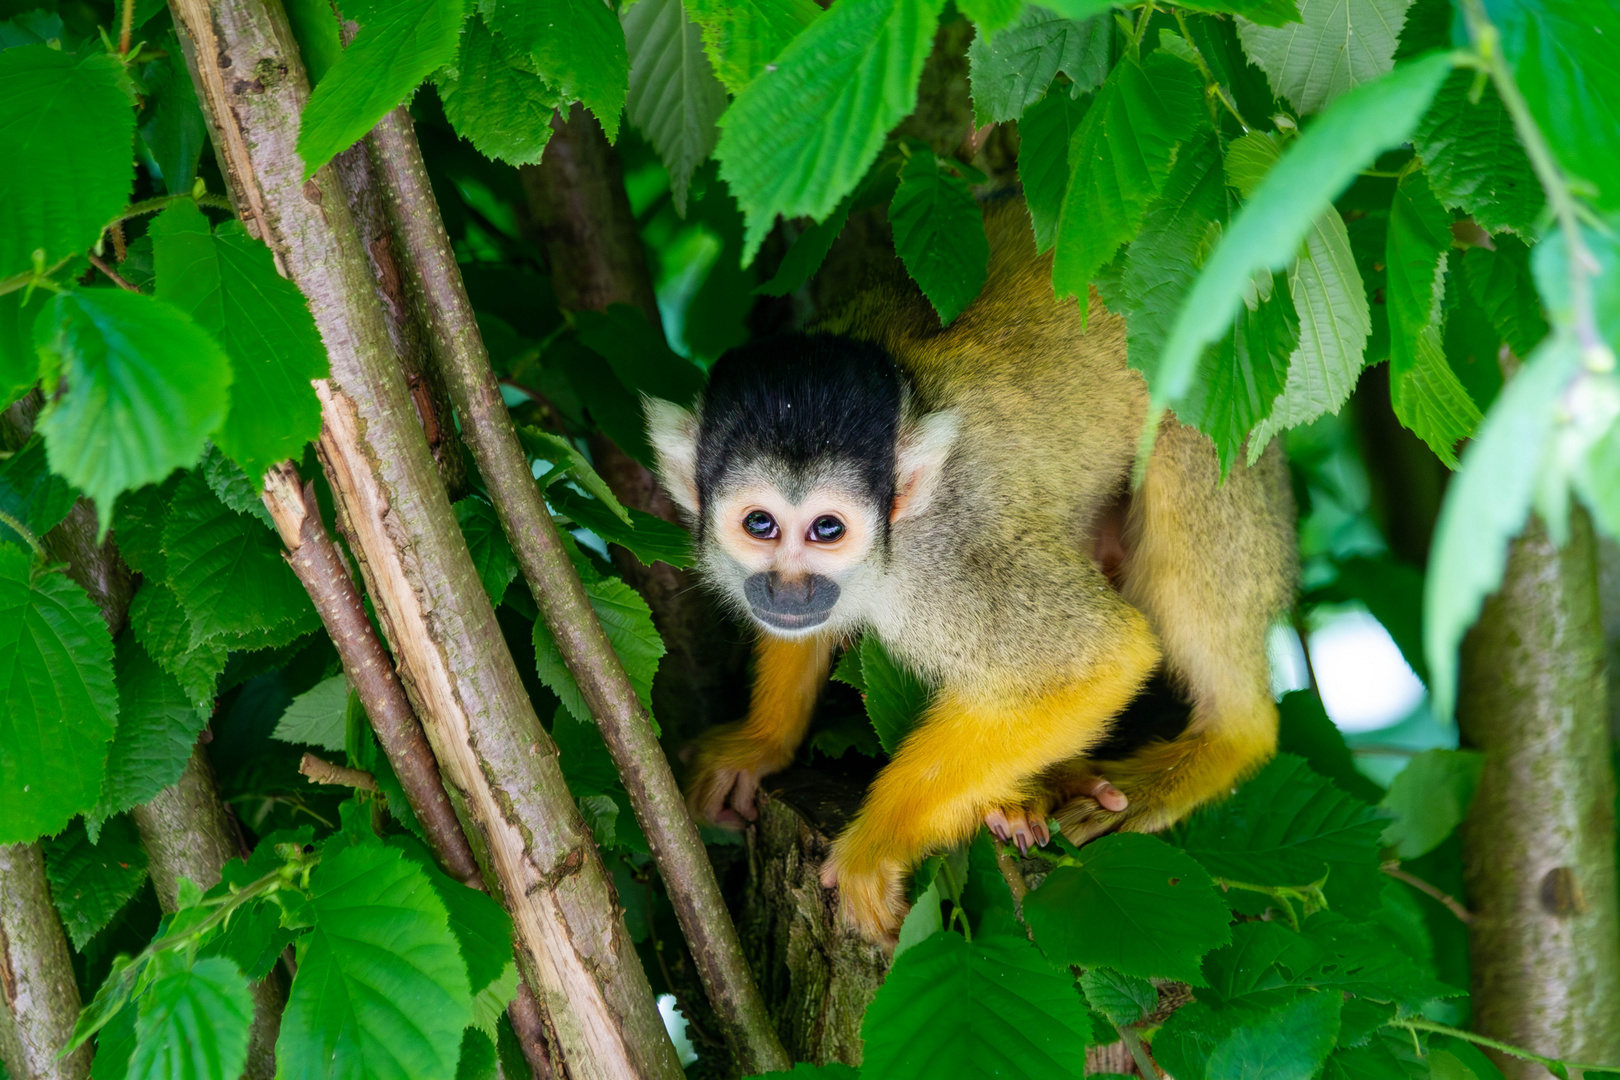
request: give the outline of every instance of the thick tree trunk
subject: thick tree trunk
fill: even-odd
[[[185,877],[205,891],[219,882],[225,862],[246,855],[238,828],[223,806],[212,769],[199,744],[177,783],[161,791],[149,802],[130,811],[149,856],[149,871],[162,909],[169,914],[177,909],[178,878]],[[244,1074],[250,1080],[270,1080],[275,1074],[274,1048],[287,995],[279,972],[274,969],[251,987],[255,1013],[250,1038],[248,1062]]]
[[[1614,791],[1605,697],[1604,645],[1598,605],[1594,539],[1588,516],[1576,508],[1567,545],[1560,552],[1537,522],[1513,545],[1500,594],[1490,600],[1465,645],[1457,716],[1464,744],[1486,752],[1485,772],[1463,832],[1469,908],[1476,914],[1470,929],[1474,1025],[1478,1031],[1543,1054],[1578,1061],[1620,1061],[1620,902],[1616,889]],[[1544,1076],[1542,1067],[1498,1055],[1497,1062],[1511,1078]]]
[[[239,209],[307,299],[331,361],[331,378],[317,383],[324,419],[320,448],[345,529],[459,814],[514,919],[524,974],[552,1020],[565,1067],[572,1077],[680,1077],[680,1068],[590,837],[557,766],[556,749],[535,715],[456,523],[411,401],[343,191],[328,168],[306,181],[295,141],[309,86],[284,13],[275,0],[172,0],[177,28],[193,41],[194,76]]]
[[[81,1006],[65,936],[50,897],[41,853],[38,844],[0,845],[0,1001],[6,1006],[0,1013],[0,1060],[15,1080],[82,1080],[89,1075],[93,1050],[86,1044],[64,1059],[57,1056],[71,1035]]]

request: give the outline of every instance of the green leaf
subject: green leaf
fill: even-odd
[[[857,1070],[843,1063],[831,1062],[819,1066],[801,1062],[795,1064],[789,1071],[764,1074],[749,1078],[749,1080],[768,1080],[772,1077],[786,1077],[792,1080],[858,1080],[859,1074]]]
[[[612,834],[597,842],[610,847],[616,845],[633,851],[648,852],[648,846],[634,815],[627,792],[599,729],[590,718],[577,719],[564,707],[559,707],[552,718],[551,733],[559,751],[559,762],[570,792],[578,801],[582,813],[595,829]]]
[[[1298,0],[1299,22],[1267,27],[1239,18],[1238,27],[1244,50],[1255,65],[1264,71],[1275,94],[1289,101],[1301,116],[1317,112],[1351,89],[1389,73],[1411,0]]]
[[[760,74],[788,43],[821,14],[821,8],[812,0],[686,0],[687,16],[701,28],[705,46],[718,78],[732,94],[739,93]]]
[[[404,859],[393,847],[350,846],[327,855],[312,874],[309,907],[314,925],[305,938],[276,1048],[278,1075],[287,1080],[413,1080],[421,1076],[451,1076],[457,1064],[462,1031],[472,1017],[468,975],[449,927],[446,909],[422,868]]]
[[[889,130],[914,109],[922,66],[932,47],[934,28],[944,0],[841,0],[794,39],[773,62],[774,69],[742,90],[721,120],[722,133],[715,152],[723,179],[728,183],[747,220],[743,262],[749,264],[778,215],[825,218],[856,185],[875,159]]]
[[[579,100],[596,116],[610,142],[616,141],[627,90],[629,63],[624,33],[613,10],[599,0],[495,0],[490,26],[517,48],[528,51],[542,80],[556,89],[565,101]]]
[[[969,46],[970,77],[976,121],[980,124],[1020,119],[1029,107],[1044,97],[1058,72],[1071,80],[1070,98],[1086,93],[1101,85],[1109,70],[1112,23],[1106,15],[1084,20],[1062,19],[1042,7],[1028,5],[1014,27],[988,38],[982,31]],[[1061,89],[1055,88],[1052,96],[1061,96]]]
[[[1241,1005],[1213,1008],[1196,1001],[1172,1014],[1154,1040],[1155,1057],[1177,1076],[1201,1076],[1209,1080],[1247,1080],[1264,1076],[1267,1080],[1310,1080],[1319,1073],[1338,1036],[1343,995],[1302,991]]]
[[[29,392],[39,379],[39,357],[32,342],[32,325],[52,294],[48,290],[38,289],[25,299],[25,291],[20,290],[0,295],[0,409],[6,408]]]
[[[515,43],[490,29],[482,16],[467,20],[456,65],[442,69],[435,78],[446,116],[458,134],[469,140],[482,155],[513,165],[538,164],[552,134],[551,119],[564,97],[540,76],[532,55]]]
[[[480,498],[469,496],[455,503],[453,509],[482,584],[493,606],[499,606],[519,570],[516,559],[494,507]]]
[[[1086,967],[1105,966],[1127,975],[1176,979],[1202,986],[1201,954],[1230,941],[1228,908],[1203,868],[1185,853],[1144,834],[1124,833],[1105,837],[1082,848],[1069,865],[1060,866],[1024,898],[1024,915],[1044,953],[1056,963]]]
[[[1054,969],[1025,937],[1010,927],[987,934],[982,928],[971,943],[954,933],[936,933],[899,956],[867,1009],[861,1032],[864,1043],[862,1074],[892,1080],[992,1075],[1011,1078],[1083,1077],[1085,1047],[1094,1040],[1089,1020],[1067,973]],[[1020,1022],[1008,1024],[1006,1017],[1018,1017]]]
[[[1185,403],[1177,408],[1177,418],[1204,431],[1215,443],[1223,475],[1242,452],[1250,431],[1265,421],[1285,385],[1290,355],[1301,338],[1300,321],[1291,296],[1277,285],[1268,269],[1257,272],[1232,327],[1212,344],[1200,363],[1198,377]]]
[[[43,250],[46,267],[95,245],[104,227],[123,210],[134,180],[131,159],[134,118],[130,85],[119,58],[96,49],[81,55],[41,44],[9,48],[0,54],[0,139],[13,163],[0,182],[0,206],[7,208],[0,226],[0,278],[31,270],[35,250]]]
[[[131,606],[131,628],[134,636],[164,671],[174,678],[191,704],[201,706],[212,701],[218,679],[228,659],[228,643],[219,637],[201,638],[194,630],[191,619],[171,589],[149,576],[137,592]]]
[[[1620,70],[1613,43],[1620,38],[1620,10],[1610,4],[1591,4],[1573,0],[1486,0],[1484,6],[1501,34],[1500,45],[1531,113],[1564,170],[1595,188],[1594,202],[1604,210],[1620,209],[1620,158],[1614,151],[1620,143]]]
[[[1069,148],[1090,104],[1089,98],[1076,99],[1060,91],[1048,95],[1027,108],[1018,124],[1020,143],[1018,158],[1019,175],[1024,184],[1026,205],[1031,216],[1038,252],[1044,253],[1055,243],[1070,172]]]
[[[282,742],[315,746],[338,753],[344,752],[346,745],[346,723],[350,692],[348,680],[340,674],[323,680],[310,689],[292,699],[271,736]]]
[[[1331,207],[1315,220],[1288,275],[1289,288],[1299,320],[1299,346],[1288,360],[1286,383],[1267,417],[1254,432],[1249,444],[1249,464],[1254,464],[1275,434],[1310,422],[1327,413],[1337,414],[1352,393],[1360,374],[1371,329],[1371,314],[1363,281],[1357,267],[1346,227],[1337,210]]]
[[[245,978],[231,961],[217,957],[198,960],[188,968],[179,965],[155,979],[141,997],[136,1027],[136,1047],[130,1063],[130,1074],[148,1080],[213,1080],[240,1075],[245,1065],[254,1004]]]
[[[689,404],[702,389],[705,380],[701,369],[669,348],[661,331],[650,324],[640,309],[629,304],[613,303],[604,312],[582,311],[573,314],[578,341],[606,360],[622,384],[638,392],[682,404]]]
[[[1280,719],[1278,750],[1305,758],[1313,771],[1331,780],[1344,791],[1366,802],[1375,802],[1382,797],[1384,789],[1359,771],[1343,735],[1327,715],[1319,697],[1315,692],[1302,690],[1286,694],[1278,704]],[[1415,608],[1421,601],[1422,587],[1421,576],[1417,576],[1408,587],[1412,590]]]
[[[727,95],[704,52],[699,28],[687,18],[682,0],[640,0],[620,11],[630,60],[626,111],[631,124],[653,145],[669,172],[672,199],[678,214],[685,217],[689,182],[698,165],[710,156],[720,135],[716,122],[728,105]]]
[[[512,920],[496,901],[487,894],[455,880],[443,872],[426,846],[411,836],[392,836],[386,843],[398,848],[425,873],[446,909],[449,927],[457,942],[460,953],[468,971],[470,989],[475,996],[496,982],[512,963]]]
[[[1544,203],[1544,194],[1513,129],[1513,125],[1492,82],[1485,83],[1479,102],[1469,103],[1475,73],[1461,69],[1449,75],[1412,138],[1435,195],[1446,207],[1462,209],[1490,233],[1509,230],[1532,239],[1534,222]]]
[[[1372,808],[1340,791],[1324,778],[1315,774],[1298,757],[1280,755],[1229,799],[1197,813],[1174,830],[1173,839],[1216,877],[1258,886],[1305,887],[1326,879],[1324,890],[1333,909],[1361,915],[1377,907],[1382,878],[1379,866],[1379,837],[1384,823]]]
[[[464,1033],[455,1080],[497,1080],[501,1075],[497,1068],[496,1048],[489,1036],[481,1030],[469,1027]]]
[[[67,390],[42,410],[35,428],[45,439],[51,468],[95,501],[105,529],[119,493],[165,478],[175,468],[191,466],[199,457],[206,437],[218,430],[226,415],[232,371],[229,359],[213,338],[178,308],[150,296],[117,290],[87,289],[57,295],[35,324],[35,342],[42,355],[48,388],[63,380]]]
[[[1496,331],[1518,356],[1526,356],[1546,337],[1548,326],[1537,296],[1531,272],[1529,250],[1521,241],[1509,236],[1499,236],[1494,239],[1495,250],[1478,247],[1469,249],[1463,257],[1463,279],[1479,306],[1485,311]]]
[[[285,459],[301,457],[304,445],[320,433],[320,406],[310,382],[328,375],[327,354],[299,289],[278,274],[271,251],[262,241],[248,236],[241,222],[229,221],[212,232],[196,204],[186,200],[169,207],[151,223],[157,278],[157,296],[189,315],[226,349],[233,373],[230,412],[213,437],[219,448],[242,468],[257,493],[266,470]]]
[[[77,492],[66,482],[50,471],[42,438],[34,435],[22,448],[0,459],[0,511],[19,521],[38,539],[66,518],[77,498]],[[0,522],[0,541],[23,544],[23,538]]]
[[[1419,1011],[1426,1002],[1439,998],[1462,996],[1462,992],[1430,978],[1419,969],[1419,963],[1382,927],[1375,923],[1353,922],[1336,911],[1315,912],[1304,924],[1304,938],[1313,947],[1307,963],[1294,958],[1292,977],[1296,984],[1346,992],[1367,999],[1398,1004],[1411,1013]]]
[[[162,533],[168,514],[169,500],[185,473],[175,470],[162,483],[149,485],[127,492],[117,500],[114,516],[116,536],[121,555],[131,568],[150,580],[161,581],[167,573],[167,561],[162,549]]]
[[[579,526],[595,533],[604,541],[624,547],[645,564],[661,561],[680,568],[696,565],[690,535],[681,527],[636,509],[628,509],[631,525],[627,528],[604,502],[585,497],[563,485],[555,485],[547,491],[547,500],[555,510]]]
[[[1104,967],[1092,967],[1084,975],[1080,981],[1088,1004],[1117,1026],[1135,1025],[1158,1007],[1158,993],[1152,983],[1143,978],[1122,974]]]
[[[834,243],[846,224],[853,205],[853,194],[843,200],[831,215],[819,222],[813,222],[796,237],[773,277],[755,288],[755,294],[781,297],[793,292],[810,280],[824,262]]]
[[[1156,404],[1174,403],[1186,395],[1203,346],[1223,333],[1238,309],[1250,273],[1263,266],[1279,271],[1295,258],[1313,223],[1329,208],[1332,200],[1376,154],[1405,140],[1450,66],[1447,55],[1435,55],[1398,68],[1391,74],[1348,93],[1320,116],[1277,162],[1230,225],[1193,286],[1166,341],[1155,379],[1149,381]]]
[[[140,135],[168,194],[181,194],[191,191],[195,183],[201,155],[208,138],[207,128],[180,44],[172,32],[163,39],[164,54],[142,66],[141,79],[145,86],[146,106],[141,116]]]
[[[115,675],[118,694],[118,723],[107,758],[105,775],[97,805],[89,814],[92,829],[113,815],[143,804],[179,779],[213,710],[200,704],[140,646],[134,633],[126,633],[116,642]],[[142,587],[142,593],[153,587],[149,584]]]
[[[585,583],[586,594],[621,662],[644,708],[651,714],[650,690],[659,661],[666,649],[652,622],[650,609],[636,591],[616,577]],[[555,692],[570,712],[582,722],[592,723],[591,714],[578,687],[563,661],[552,635],[543,618],[536,620],[533,631],[538,673],[542,681]]]
[[[82,952],[86,944],[101,931],[135,894],[146,879],[148,860],[138,836],[128,818],[118,817],[109,821],[96,842],[91,839],[82,823],[74,822],[61,835],[44,839],[42,847],[51,896],[75,950]]]
[[[912,947],[943,930],[941,907],[944,897],[940,888],[940,880],[936,877],[918,896],[902,922],[893,956],[897,958]]]
[[[300,581],[283,559],[280,537],[249,516],[231,511],[213,495],[198,473],[190,473],[181,481],[173,498],[163,540],[168,562],[168,581],[192,622],[193,646],[210,636],[247,634],[288,623],[299,632],[319,627],[319,619]]]
[[[1234,14],[1268,26],[1281,26],[1288,23],[1297,23],[1302,19],[1296,0],[1195,0],[1182,6],[1189,11],[1216,14]]]
[[[566,472],[609,513],[618,519],[622,525],[632,526],[633,520],[629,513],[619,502],[603,479],[596,473],[589,460],[569,439],[532,426],[518,427],[519,438],[530,461],[537,460],[546,461],[552,469],[559,465],[566,466]]]
[[[56,833],[75,815],[93,807],[99,794],[108,742],[114,732],[118,707],[114,680],[112,642],[100,613],[83,589],[60,572],[34,572],[28,550],[0,542],[0,792],[0,843],[30,842],[42,834]]]
[[[1443,842],[1463,819],[1477,787],[1485,755],[1473,751],[1432,749],[1416,755],[1396,777],[1380,805],[1394,814],[1394,821],[1385,828],[1381,841],[1401,859],[1414,859],[1427,853]]]
[[[1137,230],[1150,203],[1164,187],[1179,147],[1207,122],[1202,81],[1194,65],[1161,51],[1150,54],[1141,65],[1127,58],[1116,65],[1074,134],[1068,155],[1071,171],[1056,235],[1053,282],[1059,296],[1086,296],[1089,282]]]
[[[988,268],[989,248],[980,209],[964,180],[940,167],[938,160],[931,152],[915,152],[901,170],[900,184],[888,212],[893,227],[895,251],[938,314],[942,325],[948,325],[981,292]]]
[[[870,720],[885,751],[892,755],[921,716],[932,696],[932,688],[914,673],[894,660],[874,634],[867,634],[862,639],[859,647],[861,691]]]
[[[1440,333],[1445,274],[1451,243],[1449,216],[1432,194],[1421,171],[1407,173],[1397,186],[1389,217],[1386,263],[1388,268],[1385,293],[1390,333],[1390,379],[1392,404],[1399,419],[1418,436],[1449,466],[1456,466],[1455,445],[1471,434],[1481,415],[1445,359]]]
[[[228,457],[216,446],[210,444],[199,464],[198,468],[209,488],[221,502],[234,511],[255,517],[268,529],[274,529],[275,525],[254,482],[243,469]]]
[[[387,113],[406,99],[424,78],[455,59],[463,14],[462,0],[401,0],[368,6],[359,33],[317,84],[301,117],[297,148],[305,163],[305,178],[363,137]]]

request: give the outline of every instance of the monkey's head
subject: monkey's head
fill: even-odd
[[[832,335],[789,335],[733,349],[714,364],[706,392],[693,411],[659,399],[647,401],[649,432],[662,482],[694,522],[701,570],[730,602],[778,637],[853,630],[882,598],[893,526],[923,513],[933,496],[958,427],[952,412],[913,417],[906,383],[889,354],[876,345]]]

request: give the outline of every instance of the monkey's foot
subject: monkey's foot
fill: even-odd
[[[994,836],[1003,843],[1016,843],[1020,851],[1026,853],[1033,845],[1045,846],[1050,840],[1050,833],[1046,821],[1048,807],[1044,801],[1039,805],[1012,806],[991,809],[984,816],[985,825]]]
[[[1077,846],[1124,827],[1131,818],[1141,816],[1139,811],[1147,809],[1104,777],[1087,769],[1067,776],[1062,786],[1062,804],[1052,813],[1060,826],[1063,836]]]
[[[695,820],[732,829],[740,829],[758,817],[756,797],[762,778],[780,770],[785,763],[784,756],[773,747],[763,747],[743,737],[740,723],[714,729],[703,736],[689,749],[690,767],[686,791],[687,808]]]
[[[902,866],[891,860],[879,860],[866,868],[856,869],[847,844],[840,837],[822,868],[821,881],[824,888],[837,888],[840,919],[870,940],[891,952],[897,943],[899,930],[908,908],[901,882]]]

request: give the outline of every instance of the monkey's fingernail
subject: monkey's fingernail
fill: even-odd
[[[1026,834],[1021,831],[1017,835],[1016,842],[1022,856],[1027,853],[1029,846],[1029,839]]]
[[[1045,823],[1038,821],[1032,826],[1037,840],[1040,845],[1044,847],[1050,842],[1050,833]]]

